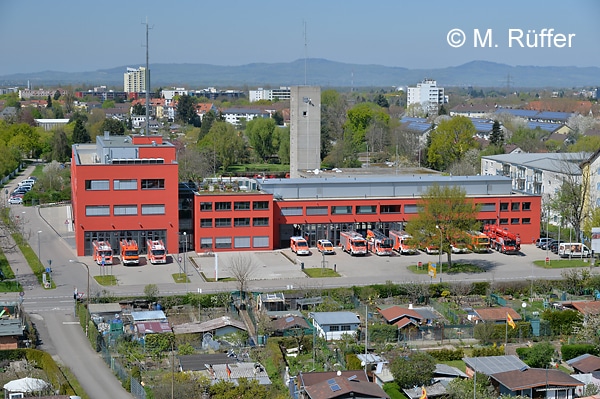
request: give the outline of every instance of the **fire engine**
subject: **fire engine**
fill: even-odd
[[[113,254],[111,246],[108,241],[101,241],[93,240],[93,258],[95,262],[99,265],[113,265]]]
[[[389,236],[393,243],[393,250],[394,250],[401,254],[417,254],[417,249],[412,236],[405,231],[391,230],[389,232]]]
[[[389,238],[379,230],[373,229],[368,229],[366,238],[368,243],[368,249],[373,253],[379,256],[391,256],[393,252],[393,241]]]
[[[343,251],[349,253],[353,256],[358,255],[366,255],[367,251],[367,242],[362,235],[355,231],[345,231],[340,233],[340,245]]]
[[[162,240],[147,240],[147,253],[148,259],[151,264],[165,264],[167,259],[167,255],[166,250],[164,244]]]
[[[479,253],[485,253],[489,251],[490,243],[490,238],[485,234],[481,232],[477,231],[468,231],[467,233],[469,237],[468,247],[472,252]]]
[[[129,240],[123,239],[120,243],[120,251],[121,261],[124,265],[135,264],[135,265],[139,264],[139,250],[137,242],[133,239]]]
[[[484,228],[484,234],[488,236],[490,240],[490,244],[492,248],[499,252],[507,254],[514,254],[519,253],[521,240],[519,235],[511,232],[507,228],[503,228],[497,225],[486,225]]]

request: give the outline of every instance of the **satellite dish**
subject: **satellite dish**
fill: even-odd
[[[338,377],[342,375],[342,373],[339,369],[337,372],[337,375]]]

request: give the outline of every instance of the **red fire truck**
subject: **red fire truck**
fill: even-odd
[[[411,235],[405,231],[391,230],[389,232],[389,236],[393,243],[393,250],[394,250],[401,254],[417,254],[417,247]]]
[[[366,255],[367,251],[367,242],[362,235],[355,231],[345,231],[340,233],[340,245],[343,251],[349,253],[353,256],[358,255]]]
[[[503,228],[497,225],[485,225],[483,233],[489,237],[491,248],[499,252],[507,254],[516,254],[520,252],[520,246],[521,240],[519,234],[512,233],[507,228]]]
[[[373,229],[369,229],[366,236],[368,244],[368,249],[373,253],[379,256],[391,256],[393,252],[393,241],[389,238],[379,230]]]

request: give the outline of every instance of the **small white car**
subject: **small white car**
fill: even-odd
[[[21,204],[23,203],[23,199],[20,197],[10,197],[8,201],[9,204]]]

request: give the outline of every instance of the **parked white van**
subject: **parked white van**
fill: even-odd
[[[24,180],[17,184],[20,186],[27,185],[33,186],[34,185],[36,181],[33,179],[29,178]]]
[[[590,257],[591,252],[587,246],[581,243],[560,243],[558,249],[558,255],[563,258],[570,257]]]

